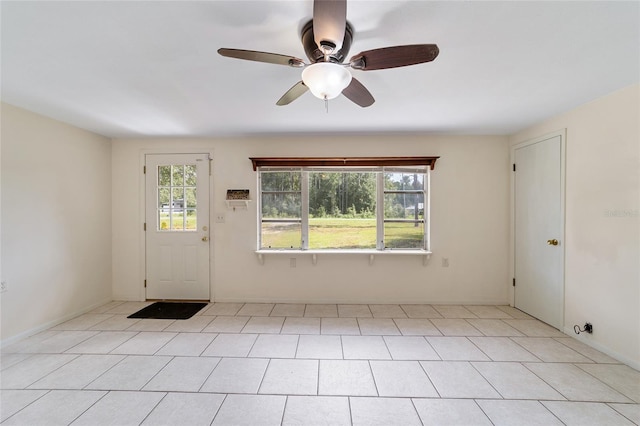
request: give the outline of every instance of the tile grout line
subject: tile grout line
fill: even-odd
[[[496,394],[499,395],[502,400],[505,400],[504,395],[503,396],[496,387],[489,381],[487,377],[484,376],[480,370],[478,370],[472,361],[467,361],[470,366],[488,383],[491,388],[495,390]],[[475,402],[477,398],[473,398]],[[495,361],[490,361],[493,362]]]
[[[483,354],[487,357],[490,362],[496,362],[486,353],[478,346],[473,341],[470,337],[482,337],[480,336],[464,336],[464,338],[468,341],[477,349]],[[482,336],[485,337],[487,336]]]
[[[320,367],[321,361],[322,360],[318,359],[317,377],[316,390],[316,395],[319,396],[320,396],[319,387],[320,389]]]
[[[144,422],[153,412],[161,403],[167,396],[169,393],[170,392],[165,392],[165,394],[153,407],[142,420],[139,424],[142,425]]]
[[[267,315],[265,316],[267,317],[271,317],[271,313],[274,311],[277,304],[275,303],[274,303],[271,309]]]
[[[421,336],[426,342],[427,344],[433,351],[438,357],[440,361],[445,361],[428,339],[429,336]],[[434,336],[437,337],[439,336]]]
[[[613,406],[611,405],[615,403],[603,403],[611,409],[613,410],[624,418],[630,421],[632,425],[633,424],[637,424],[634,421],[625,414],[621,412]],[[635,403],[636,405],[639,403]]]
[[[175,339],[180,334],[176,332],[175,331],[175,335],[170,339],[166,342],[153,353],[152,356],[157,354],[166,346]],[[162,333],[162,331],[159,332]]]
[[[210,342],[206,345],[198,355],[195,356],[199,357],[202,357],[204,352],[210,347],[213,342],[218,337],[219,333],[210,333],[214,335]],[[210,334],[208,333],[203,333],[206,334]],[[201,331],[200,333],[197,334],[201,334]]]
[[[397,361],[395,360],[394,360],[393,356],[385,338],[386,337],[393,337],[391,336],[386,336],[382,335],[384,336],[380,336],[382,340],[389,355],[389,360],[393,361]]]
[[[536,377],[560,395],[567,401],[571,401],[564,393],[557,389],[537,374],[532,370],[528,368],[525,364],[525,362],[518,362],[520,365]],[[541,364],[548,364],[543,361]]]
[[[414,401],[415,398],[411,397],[407,399],[409,399],[414,410],[422,426],[425,426],[423,419],[420,416]]]
[[[84,386],[81,390],[87,390],[87,387],[91,385],[94,382],[99,379],[117,366],[119,365],[126,360],[129,356],[130,355],[124,355],[122,359],[112,366],[100,374]],[[111,355],[109,354],[104,354],[107,355]],[[88,390],[92,390],[94,389],[90,389]]]
[[[435,391],[438,396],[438,398],[442,399],[442,397],[439,391],[433,382],[433,381],[424,367],[425,366],[421,363],[423,362],[427,362],[426,360],[424,361],[420,360],[419,359],[418,364],[422,370],[429,381],[429,382]]]
[[[227,398],[229,394],[224,394],[224,395],[223,399],[216,411],[212,419],[211,420],[210,425],[212,425],[216,418],[222,408],[222,407],[226,401]]]
[[[475,404],[485,416],[488,421],[493,425],[495,426],[495,421],[494,423],[482,407],[478,402],[476,398],[474,398],[472,399]],[[502,395],[500,394],[498,393],[498,395]],[[504,400],[503,398],[502,400]]]
[[[117,355],[112,352],[114,351],[125,344],[132,340],[134,338],[138,336],[141,332],[138,331],[133,333],[136,333],[134,334],[128,339],[109,351],[108,354]],[[126,330],[121,330],[124,332],[126,332]]]
[[[219,357],[217,362],[199,387],[196,393],[200,393],[202,390],[202,389],[206,383],[213,374],[214,372],[218,367],[221,363],[223,359],[222,357]]]
[[[380,397],[380,394],[375,376],[371,365],[371,360],[366,360],[368,366],[372,377],[373,383],[374,381],[374,386],[376,390],[377,397]]]
[[[156,377],[177,357],[173,356],[172,355],[171,359],[167,360],[167,362],[146,381],[145,384],[140,387],[137,391],[147,392],[151,391],[152,392],[159,392],[155,390],[144,390],[145,387]],[[145,355],[140,355],[143,356]]]
[[[71,359],[43,376],[40,377],[23,388],[21,389],[26,390],[27,390],[37,382],[49,376],[63,367],[69,364],[82,356],[81,354],[75,354],[75,356]],[[66,355],[64,354],[45,354],[48,355]]]
[[[570,349],[571,349],[590,360],[594,363],[597,364],[604,364],[615,365],[618,363],[603,363],[599,362],[587,355],[585,353],[573,348],[558,339],[565,339],[565,337],[559,337],[552,337],[553,340],[557,342]],[[569,336],[566,337],[566,338],[570,339],[574,339],[573,337]],[[579,342],[576,338],[575,340]]]
[[[580,367],[580,364],[585,364],[583,363],[569,363],[571,364],[582,372],[583,372],[592,377],[596,380],[615,392],[623,396],[633,402],[637,404],[639,404],[632,397],[616,389],[596,376]],[[591,365],[590,363],[587,365]]]
[[[103,395],[99,398],[92,404],[88,407],[72,420],[69,424],[70,425],[77,420],[88,411],[97,404],[101,401],[108,395],[112,392],[110,391],[104,391]]]
[[[348,396],[348,398],[347,396],[349,412],[350,424],[353,425],[353,419],[352,402],[351,400],[352,398]]]
[[[280,426],[282,426],[284,422],[284,418],[287,408],[287,406],[289,398],[290,395],[285,395],[285,403],[283,408],[280,422]]]
[[[260,395],[260,390],[264,382],[266,376],[269,370],[270,365],[272,360],[273,359],[269,358],[263,374],[259,384],[256,391],[256,395]]]
[[[298,333],[296,341],[296,347],[292,358],[290,359],[297,359],[297,355],[300,341],[300,336]]]
[[[522,337],[532,339],[538,338],[539,337],[523,336],[508,336],[507,338],[519,347],[523,349],[525,351],[529,353],[540,362],[544,363],[547,362],[527,348],[520,344],[515,340],[514,341],[514,337]]]
[[[0,423],[4,423],[10,419],[14,416],[26,409],[28,407],[32,405],[53,391],[54,390],[46,390],[42,395],[26,405],[5,419],[0,422]],[[2,389],[5,390],[9,390],[7,389]]]
[[[545,410],[547,411],[561,423],[566,425],[566,423],[561,420],[551,409],[544,404],[543,400],[537,400],[538,404],[544,407]]]

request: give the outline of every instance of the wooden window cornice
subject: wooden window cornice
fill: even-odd
[[[428,166],[432,171],[439,156],[423,157],[251,157],[254,172],[259,167],[369,167],[416,166]]]

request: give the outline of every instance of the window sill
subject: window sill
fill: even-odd
[[[294,249],[262,249],[254,251],[258,257],[260,264],[264,264],[266,255],[311,255],[313,265],[317,264],[318,255],[361,255],[368,256],[370,265],[372,265],[376,256],[400,255],[403,256],[423,256],[423,265],[426,266],[430,259],[432,252],[425,250],[407,250],[397,249],[381,250],[369,249],[359,250],[355,249],[351,250],[347,249],[306,250]]]

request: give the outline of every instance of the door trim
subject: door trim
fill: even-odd
[[[214,230],[211,226],[211,217],[214,211],[214,181],[213,177],[214,165],[214,151],[213,147],[194,147],[182,148],[178,150],[170,148],[148,148],[139,150],[138,173],[139,178],[138,187],[138,200],[139,204],[138,211],[138,222],[139,224],[138,243],[139,262],[138,273],[139,278],[138,283],[138,301],[146,301],[146,290],[145,286],[146,272],[146,237],[144,228],[144,224],[146,220],[146,185],[144,169],[146,162],[145,160],[147,155],[180,154],[208,154],[210,159],[209,192],[209,210],[210,220],[209,257],[209,292],[210,302],[214,302],[214,246],[213,242],[215,237]]]
[[[515,161],[515,150],[531,145],[556,137],[560,137],[560,204],[561,226],[560,235],[562,243],[561,247],[562,283],[562,287],[563,301],[561,311],[561,315],[563,323],[560,330],[563,331],[565,319],[566,261],[566,215],[565,210],[566,194],[565,190],[566,184],[566,128],[516,143],[510,147],[510,162],[509,167],[511,168]],[[510,178],[510,228],[509,251],[509,283],[508,281],[509,295],[508,297],[510,306],[515,306],[515,293],[512,281],[515,276],[515,186],[515,174],[511,171]]]

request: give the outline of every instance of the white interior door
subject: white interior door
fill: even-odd
[[[562,136],[558,135],[554,137],[516,148],[514,153],[515,165],[515,207],[515,240],[514,244],[515,256],[515,306],[525,312],[559,329],[563,329],[564,286],[563,211],[562,196],[563,174],[562,161]]]
[[[210,293],[209,230],[209,163],[208,154],[153,154],[145,157],[146,171],[146,299],[209,300]]]

